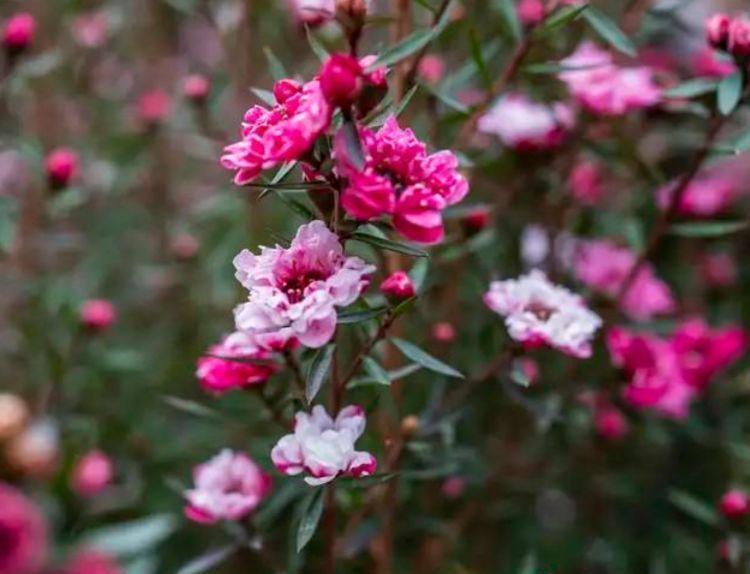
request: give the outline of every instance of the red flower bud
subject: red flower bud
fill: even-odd
[[[333,105],[344,107],[351,105],[361,93],[363,86],[363,70],[357,58],[342,54],[334,54],[324,64],[320,73],[320,84],[322,92],[328,101]]]
[[[750,20],[744,17],[737,17],[729,24],[728,47],[729,52],[736,58],[742,58],[750,56]]]
[[[17,54],[27,49],[33,40],[36,28],[36,24],[35,20],[31,14],[24,12],[12,16],[8,19],[3,27],[2,36],[3,45],[8,52],[12,54]]]
[[[461,222],[466,232],[470,234],[478,233],[487,227],[490,221],[490,210],[484,206],[478,206],[469,211],[462,217]]]
[[[61,189],[67,187],[78,172],[79,162],[77,154],[73,151],[67,148],[60,148],[51,152],[47,157],[45,161],[45,167],[48,181],[50,186],[54,189]]]
[[[725,517],[732,519],[737,519],[745,517],[750,511],[750,499],[744,491],[734,489],[726,492],[722,497],[720,503],[720,508]]]
[[[381,292],[387,296],[399,299],[406,299],[414,296],[416,292],[413,283],[407,274],[402,271],[398,271],[392,274],[381,283],[380,288]]]
[[[729,36],[729,28],[732,20],[726,14],[720,13],[716,13],[706,20],[705,29],[707,42],[714,48],[722,50],[726,50]]]

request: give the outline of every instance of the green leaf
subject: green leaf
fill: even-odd
[[[414,288],[417,293],[421,293],[428,274],[429,266],[429,260],[424,258],[417,260],[408,273],[409,276],[412,281]]]
[[[447,7],[439,21],[432,28],[415,32],[396,44],[387,49],[379,55],[375,62],[366,68],[365,72],[370,73],[382,66],[391,66],[411,56],[419,51],[440,35],[449,24],[452,11],[450,6]]]
[[[343,311],[338,314],[338,324],[352,324],[367,321],[375,318],[384,313],[387,309],[387,307],[375,307],[377,308],[358,310],[347,310]]]
[[[257,88],[251,88],[251,92],[257,97],[264,103],[272,107],[276,103],[275,98],[272,92],[263,89]]]
[[[274,80],[280,80],[289,77],[289,75],[284,66],[269,47],[265,46],[263,49],[264,54],[268,62],[270,73]]]
[[[682,83],[672,88],[665,91],[664,95],[669,98],[691,98],[704,95],[715,91],[718,85],[717,81],[704,78],[695,78]]]
[[[721,114],[726,116],[731,114],[735,109],[741,100],[743,88],[743,75],[741,71],[737,71],[732,74],[722,79],[718,86],[717,97],[717,107]]]
[[[693,222],[674,224],[669,227],[669,234],[685,237],[706,238],[715,238],[733,234],[747,229],[750,223],[745,221],[702,221],[700,222]]]
[[[750,150],[750,131],[748,131],[738,137],[731,143],[718,145],[715,149],[716,152],[724,154],[738,155],[747,151]]]
[[[370,357],[365,357],[363,363],[365,371],[379,384],[389,386],[391,382],[387,371],[374,359]]]
[[[469,41],[472,60],[474,61],[485,90],[490,90],[492,83],[487,66],[483,58],[481,42],[479,41],[475,28],[471,27],[469,30]]]
[[[131,557],[142,553],[155,547],[172,534],[176,528],[178,522],[173,515],[161,514],[129,522],[121,523],[114,526],[102,527],[87,534],[84,538],[85,544],[89,545],[118,557]]]
[[[583,12],[589,8],[588,4],[568,6],[556,11],[541,24],[535,31],[536,34],[543,35],[562,27],[579,18]]]
[[[373,118],[366,122],[368,126],[374,128],[382,126],[389,117],[399,117],[409,104],[419,88],[422,84],[416,84],[407,92],[398,104],[398,105],[392,108],[388,106],[384,107],[380,113],[376,114]],[[390,94],[387,98],[392,100]]]
[[[469,115],[470,112],[469,108],[443,91],[435,88],[426,84],[420,84],[424,89],[443,103],[447,108],[464,115]]]
[[[203,418],[219,418],[219,413],[212,409],[194,401],[172,396],[166,396],[162,398],[166,404],[180,411]]]
[[[613,47],[622,53],[632,57],[637,56],[637,50],[631,41],[609,17],[600,11],[590,6],[582,12],[584,18],[596,33],[604,40]]]
[[[512,0],[494,0],[493,5],[500,13],[504,29],[505,29],[516,42],[520,41],[522,34],[522,27],[517,12],[515,4]]]
[[[388,371],[388,376],[389,384],[397,380],[402,379],[418,371],[422,368],[420,365],[412,363],[395,370]],[[381,384],[380,382],[371,376],[366,376],[353,378],[346,388],[353,388],[377,384]]]
[[[696,498],[690,494],[683,491],[675,490],[671,490],[668,495],[669,501],[684,513],[702,522],[711,526],[717,526],[719,523],[718,517],[713,507],[705,502]]]
[[[456,378],[464,378],[464,375],[457,370],[432,356],[412,343],[399,338],[391,338],[391,342],[408,358],[427,369],[444,375]]]
[[[325,62],[329,57],[329,53],[323,45],[312,32],[309,26],[305,25],[305,29],[308,42],[312,50],[321,62]]]
[[[297,161],[291,161],[286,163],[275,173],[269,184],[277,184],[287,177],[289,173],[293,170],[296,165]],[[270,187],[267,187],[260,192],[259,199],[261,199],[274,190]]]
[[[356,231],[351,236],[352,240],[363,242],[379,248],[415,257],[427,257],[428,253],[421,249],[402,243],[378,236],[366,232]]]
[[[319,391],[328,374],[330,369],[335,348],[335,344],[330,344],[317,351],[311,362],[307,372],[305,393],[308,403],[312,402]]]
[[[178,570],[176,574],[201,574],[210,570],[219,565],[235,553],[238,549],[236,545],[232,544],[215,550],[211,550],[192,560]]]
[[[344,141],[348,161],[358,171],[364,170],[365,160],[364,152],[356,124],[350,119],[344,121],[340,131]]]
[[[519,571],[519,574],[535,574],[538,572],[537,567],[537,559],[535,553],[531,552],[524,558],[524,560]]]
[[[323,488],[317,488],[302,501],[301,506],[300,518],[297,529],[296,538],[296,549],[298,553],[307,545],[314,535],[323,512]]]

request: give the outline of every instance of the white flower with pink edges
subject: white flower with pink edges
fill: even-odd
[[[272,461],[279,471],[287,475],[297,475],[304,472],[309,475],[304,480],[309,484],[315,486],[327,483],[339,476],[362,477],[371,475],[376,471],[377,462],[374,456],[368,452],[356,451],[354,445],[358,438],[363,434],[366,423],[363,409],[355,405],[348,406],[341,410],[334,421],[322,405],[315,405],[310,414],[300,412],[296,414],[294,432],[281,438],[271,452]]]

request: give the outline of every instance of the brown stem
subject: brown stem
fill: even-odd
[[[671,197],[669,205],[661,213],[653,228],[646,245],[623,282],[616,298],[620,302],[627,295],[636,278],[648,261],[656,252],[667,234],[670,224],[676,215],[683,196],[691,183],[698,174],[711,151],[714,141],[727,118],[723,116],[713,118],[706,134],[703,145],[693,159],[689,167],[673,191]]]
[[[363,361],[369,354],[377,343],[381,341],[386,335],[396,318],[392,310],[389,310],[380,326],[375,334],[360,350],[346,373],[339,381],[338,386],[343,390],[355,375],[361,366]]]
[[[334,574],[336,567],[336,515],[335,492],[335,487],[334,483],[330,483],[326,488],[325,493],[324,527],[326,540],[325,571],[326,574]]]
[[[302,373],[298,362],[291,351],[287,350],[284,353],[284,357],[287,367],[291,370],[297,389],[301,394],[303,400],[306,404],[306,386],[305,379]]]

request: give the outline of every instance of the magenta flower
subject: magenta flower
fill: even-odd
[[[209,94],[211,87],[210,81],[206,76],[199,74],[191,74],[184,79],[182,89],[184,97],[190,101],[199,104],[205,102]]]
[[[236,277],[249,292],[248,302],[240,305],[234,310],[237,329],[253,335],[260,346],[267,349],[279,350],[297,342],[308,347],[321,347],[331,339],[336,327],[337,318],[336,307],[351,305],[369,284],[369,276],[376,268],[357,257],[346,257],[338,237],[330,231],[322,221],[314,221],[300,227],[289,248],[262,248],[259,256],[244,249],[235,259]]]
[[[81,46],[87,48],[101,48],[106,42],[109,31],[109,27],[107,15],[103,10],[98,10],[93,12],[79,15],[74,20],[72,24],[72,35],[76,42]]]
[[[296,475],[304,472],[310,475],[303,480],[311,485],[320,485],[329,482],[338,476],[362,477],[371,475],[376,471],[377,461],[371,453],[354,450],[354,443],[363,434],[366,422],[363,409],[358,406],[348,406],[341,410],[335,420],[330,417],[323,406],[315,405],[311,414],[300,412],[296,414],[294,432],[281,438],[271,452],[271,457],[278,470],[287,475]]]
[[[17,54],[27,49],[33,41],[36,30],[36,22],[33,16],[27,12],[23,12],[13,15],[5,21],[2,31],[2,42],[6,50],[12,54]]]
[[[102,331],[112,326],[117,321],[117,311],[114,305],[110,301],[102,299],[91,299],[84,302],[80,309],[80,321],[84,326],[93,331]]]
[[[45,167],[47,176],[50,186],[55,189],[59,189],[67,187],[79,171],[79,160],[76,152],[67,148],[58,148],[49,153],[45,160]]]
[[[159,89],[155,89],[140,95],[137,102],[137,114],[139,119],[148,126],[154,126],[166,120],[170,113],[172,104],[169,94]]]
[[[255,510],[271,490],[271,478],[251,458],[244,454],[226,449],[208,461],[196,467],[193,473],[195,487],[185,492],[185,497],[188,503],[185,509],[186,516],[193,521],[205,524],[210,524],[220,520],[240,520]]]
[[[414,297],[416,292],[413,284],[408,274],[403,271],[397,271],[388,276],[380,285],[380,291],[387,296],[396,299],[404,299]]]
[[[726,211],[732,204],[740,192],[735,178],[725,174],[707,174],[693,180],[682,193],[677,208],[677,212],[682,215],[700,217],[711,217]],[[677,185],[675,181],[662,187],[656,192],[658,204],[662,210],[666,210],[671,204],[673,192]]]
[[[510,336],[528,348],[532,348],[544,345],[550,346],[576,358],[587,358],[591,356],[591,341],[602,324],[601,318],[589,309],[582,298],[563,287],[552,284],[543,272],[534,269],[528,274],[515,279],[493,282],[484,297],[485,304],[491,309],[505,318],[505,323]]]
[[[0,543],[0,573],[5,574],[35,574],[44,563],[47,551],[47,537],[45,520],[36,505],[19,491],[7,484],[0,482]]]
[[[420,61],[418,67],[417,72],[421,80],[426,83],[432,85],[438,84],[444,76],[445,72],[445,62],[440,56],[433,54],[426,54]]]
[[[715,13],[706,20],[705,29],[706,40],[708,44],[714,48],[721,50],[726,50],[729,38],[729,31],[732,21],[728,15],[721,13]]]
[[[359,96],[364,86],[364,78],[363,67],[358,59],[348,54],[337,53],[330,56],[320,70],[319,79],[321,90],[329,103],[334,106],[346,107],[352,104]]]
[[[569,107],[561,103],[550,105],[534,102],[521,93],[512,93],[501,98],[479,119],[478,128],[482,132],[495,135],[507,146],[518,151],[539,151],[552,149],[560,145],[573,125],[574,117]]]
[[[348,179],[342,198],[342,206],[351,217],[363,222],[384,215],[391,215],[394,228],[406,238],[423,243],[436,243],[442,240],[444,231],[441,213],[444,209],[461,201],[468,192],[468,183],[458,170],[458,161],[455,155],[447,150],[428,155],[424,144],[416,138],[412,130],[400,128],[395,118],[389,118],[377,133],[362,127],[360,134],[365,153],[365,167],[358,171],[347,156],[346,147],[340,136],[335,139],[335,154],[341,174]]]
[[[611,297],[619,296],[622,285],[636,261],[636,255],[627,248],[618,246],[607,240],[591,240],[580,243],[572,264],[577,278],[591,288]],[[675,303],[669,286],[654,275],[653,268],[649,265],[644,265],[636,276],[624,297],[619,302],[620,309],[632,319],[641,321],[649,319],[656,315],[671,313],[674,309]]]
[[[599,164],[589,160],[584,160],[578,162],[573,168],[568,178],[567,186],[572,197],[582,205],[592,206],[598,204],[602,199],[604,195],[604,191],[601,168]]]
[[[88,453],[79,460],[75,464],[71,478],[71,488],[79,495],[85,497],[90,497],[99,494],[107,488],[111,483],[114,472],[112,461],[105,453],[97,450]]]
[[[242,332],[235,332],[225,337],[220,343],[209,348],[207,354],[199,359],[196,373],[201,386],[207,391],[219,394],[235,389],[240,389],[265,383],[277,370],[277,366],[270,362],[272,354],[260,347],[252,335]]]
[[[281,80],[274,85],[275,105],[269,109],[259,105],[252,106],[245,114],[242,124],[242,140],[226,147],[220,161],[225,168],[236,171],[234,182],[238,185],[250,184],[264,169],[269,169],[284,162],[299,159],[311,148],[314,142],[328,127],[330,123],[332,110],[322,92],[319,81],[315,80],[302,84],[292,80]]]
[[[86,549],[79,551],[69,559],[63,570],[63,574],[122,574],[123,570],[114,557],[101,551],[93,549]]]
[[[573,54],[561,61],[561,65],[569,69],[562,72],[558,76],[567,86],[572,96],[584,107],[594,114],[609,116],[619,116],[633,110],[650,107],[660,102],[662,96],[661,89],[654,83],[652,71],[647,67],[620,68],[615,64],[610,53],[601,49],[591,42],[586,41],[579,45]]]
[[[737,70],[736,66],[726,56],[720,57],[717,52],[709,47],[704,47],[695,52],[691,59],[691,66],[693,71],[696,76],[715,78],[722,78],[730,75]]]
[[[729,519],[740,519],[750,514],[750,497],[745,491],[737,489],[733,489],[726,492],[722,497],[719,504],[719,508],[724,516]]]

